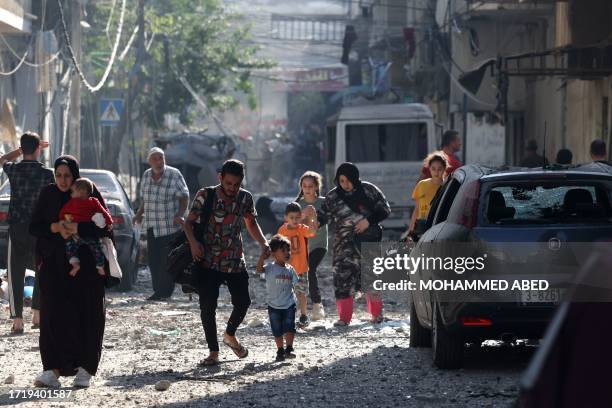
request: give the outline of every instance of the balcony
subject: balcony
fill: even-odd
[[[344,36],[345,27],[348,22],[345,15],[325,15],[321,14],[309,15],[285,15],[276,13],[271,15],[271,35],[272,39],[317,42],[332,42],[341,43]]]
[[[500,17],[503,13],[503,17],[513,18],[514,17],[529,16],[538,17],[544,15],[550,15],[554,10],[555,0],[466,0],[464,9],[457,11],[471,17]]]
[[[11,34],[18,34],[31,33],[32,27],[32,20],[37,18],[31,14],[32,10],[31,0],[0,0],[0,33]]]

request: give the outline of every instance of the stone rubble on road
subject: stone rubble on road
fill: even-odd
[[[385,293],[385,316],[391,320],[375,325],[371,324],[362,300],[355,303],[355,319],[347,328],[337,328],[332,325],[337,317],[333,297],[330,257],[328,255],[320,268],[320,282],[327,319],[310,323],[306,330],[299,330],[295,339],[296,359],[275,362],[276,348],[270,331],[265,303],[265,282],[254,277],[250,281],[252,305],[236,336],[250,351],[245,360],[238,359],[230,349],[220,344],[220,366],[202,367],[197,365],[207,354],[196,295],[192,301],[177,288],[171,301],[149,302],[145,300],[151,293],[150,277],[146,268],[141,268],[135,290],[129,293],[107,292],[107,320],[101,363],[92,388],[75,390],[66,406],[164,407],[205,406],[217,407],[225,406],[288,407],[292,406],[341,407],[366,406],[504,407],[512,405],[518,394],[517,383],[532,354],[532,349],[525,347],[506,348],[496,345],[470,348],[466,353],[466,367],[460,370],[439,370],[432,366],[430,349],[409,347],[409,325],[406,293]],[[8,336],[10,321],[3,306],[1,314],[0,340],[0,378],[12,379],[11,388],[31,388],[33,380],[42,369],[38,347],[38,331],[27,328],[24,336]],[[222,287],[217,313],[218,331],[220,337],[232,308],[228,290]],[[10,405],[6,385],[0,396],[0,405]],[[62,387],[72,387],[72,378],[61,377]],[[254,270],[255,256],[247,259],[250,270]],[[34,402],[22,402],[19,406],[39,406]],[[257,250],[249,246],[246,253],[256,255]],[[30,317],[28,308],[25,318],[28,324]]]

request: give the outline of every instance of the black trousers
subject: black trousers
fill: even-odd
[[[312,303],[321,303],[321,296],[319,287],[318,282],[317,273],[317,269],[322,260],[327,252],[325,248],[314,248],[309,254],[309,268],[308,272],[309,288],[309,292],[311,299]]]
[[[194,277],[194,285],[198,288],[200,309],[202,322],[208,347],[211,352],[219,351],[219,346],[217,336],[216,313],[220,285],[225,284],[230,292],[233,309],[226,327],[226,331],[230,336],[234,336],[237,329],[245,317],[251,302],[248,287],[248,275],[246,270],[235,273],[224,273],[214,270],[198,268],[195,272]]]
[[[36,271],[35,258],[35,247],[36,239],[28,233],[29,223],[19,223],[9,225],[8,261],[7,262],[8,269],[9,297],[10,310],[11,318],[22,318],[23,310],[24,280],[26,268]],[[32,309],[39,309],[39,297],[38,278],[37,276],[32,299]]]
[[[148,229],[147,234],[148,265],[150,270],[154,294],[163,298],[168,298],[172,296],[175,286],[173,278],[166,270],[167,262],[167,258],[169,250],[168,246],[174,237],[174,234],[159,237],[155,237],[152,229]]]

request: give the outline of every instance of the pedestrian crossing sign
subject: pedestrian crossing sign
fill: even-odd
[[[123,113],[124,107],[124,101],[121,99],[101,99],[99,104],[100,110],[100,124],[103,126],[114,126],[118,124]]]

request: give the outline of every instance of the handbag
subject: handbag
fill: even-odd
[[[184,231],[179,231],[170,243],[167,259],[167,264],[166,271],[172,275],[174,282],[182,285],[182,291],[185,293],[197,293],[196,289],[193,285],[193,267],[195,263],[192,256],[190,245]],[[215,194],[214,187],[206,187],[207,193],[199,223],[194,223],[194,234],[197,240],[203,242],[205,233],[212,209]]]
[[[118,262],[118,258],[115,246],[109,237],[101,237],[100,241],[102,248],[102,250],[108,262],[109,266],[109,272],[111,276],[118,279],[122,279],[122,271],[120,266]]]

